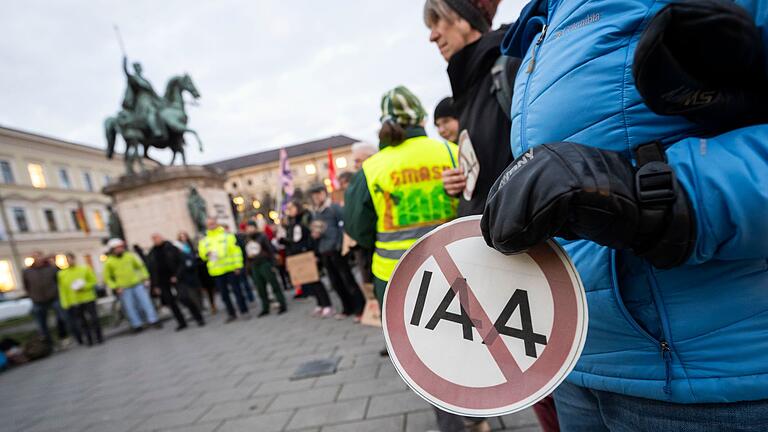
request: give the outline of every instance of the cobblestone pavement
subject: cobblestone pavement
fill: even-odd
[[[126,432],[131,431],[224,432],[240,431],[422,432],[436,429],[433,412],[430,406],[409,390],[398,376],[388,359],[379,357],[378,352],[384,344],[380,329],[354,324],[350,321],[310,318],[312,303],[292,303],[287,314],[224,324],[222,314],[209,318],[209,324],[201,329],[194,325],[180,333],[173,332],[174,323],[168,322],[163,330],[148,330],[140,335],[113,337],[102,346],[91,348],[75,347],[38,362],[0,374],[0,429],[7,431],[41,432],[50,431]],[[338,372],[332,375],[295,381],[288,380],[300,363],[334,356],[341,357]],[[518,414],[490,420],[494,430],[534,431],[539,429],[530,409]]]

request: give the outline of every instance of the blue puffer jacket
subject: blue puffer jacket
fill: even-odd
[[[569,141],[620,152],[631,158],[631,148],[658,139],[666,145],[668,158],[695,209],[698,237],[694,254],[685,265],[665,272],[626,252],[618,252],[587,241],[564,242],[579,271],[587,291],[589,310],[588,335],[583,355],[568,380],[573,384],[627,395],[682,403],[721,402],[768,399],[768,158],[768,125],[751,126],[706,139],[698,137],[695,125],[681,118],[656,116],[644,104],[634,86],[631,69],[635,47],[649,20],[668,2],[649,0],[537,0],[525,9],[515,29],[508,32],[502,49],[509,55],[525,56],[514,87],[512,149],[515,156],[540,143]],[[738,1],[752,14],[767,41],[768,2],[757,0]]]

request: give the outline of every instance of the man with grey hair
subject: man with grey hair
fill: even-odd
[[[362,167],[363,162],[367,159],[374,154],[378,152],[378,147],[374,144],[366,142],[355,142],[351,148],[355,172],[359,171]]]

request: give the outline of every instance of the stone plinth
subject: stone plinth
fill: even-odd
[[[220,223],[227,225],[231,228],[236,228],[228,195],[224,188],[225,176],[202,166],[172,166],[159,168],[135,176],[121,177],[119,181],[104,188],[104,192],[114,199],[115,209],[120,217],[126,239],[129,245],[137,244],[145,248],[151,247],[151,235],[158,232],[169,239],[175,239],[179,231],[187,231],[193,238],[197,234],[187,206],[190,187],[195,187],[206,203],[208,216],[217,216]]]

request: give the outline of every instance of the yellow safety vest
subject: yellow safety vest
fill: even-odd
[[[199,241],[198,248],[199,255],[207,264],[207,268],[210,276],[218,276],[243,268],[243,259],[241,250],[238,246],[234,235],[226,232],[221,226],[213,230],[209,230],[204,238]]]
[[[419,238],[441,224],[455,218],[458,200],[448,196],[445,192],[442,181],[442,171],[455,167],[458,155],[457,146],[451,143],[445,143],[423,136],[408,139],[399,145],[385,148],[364,162],[363,169],[377,216],[377,234],[371,272],[379,279],[388,281],[400,257]]]

